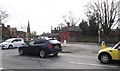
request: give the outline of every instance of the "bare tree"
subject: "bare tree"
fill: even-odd
[[[32,31],[31,36],[33,38],[36,36],[37,32],[36,31]]]
[[[97,2],[94,1],[93,3],[90,3],[87,5],[86,6],[87,9],[86,14],[88,18],[88,20],[91,16],[95,16],[96,18],[96,22],[100,25],[99,29],[100,27],[103,31],[105,36],[109,35],[111,31],[112,26],[114,23],[118,14],[118,9],[117,9],[120,3],[120,1],[112,0],[111,2],[108,0],[97,0]]]
[[[80,20],[80,18],[78,18],[78,19],[73,16],[71,11],[69,11],[68,15],[64,16],[63,17],[64,20],[67,24],[69,22],[71,26],[75,26]]]
[[[7,12],[0,9],[0,24],[4,22],[5,18],[9,17],[8,16],[8,14],[6,13]]]

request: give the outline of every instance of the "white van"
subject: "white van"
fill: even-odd
[[[2,49],[7,48],[12,48],[19,47],[25,44],[23,39],[21,38],[12,38],[8,39],[0,44],[0,47],[2,47]]]

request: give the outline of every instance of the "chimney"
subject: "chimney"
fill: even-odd
[[[68,21],[67,23],[67,27],[70,27],[70,23]]]
[[[2,24],[2,27],[4,27],[4,24]]]
[[[7,28],[10,28],[10,25],[7,25]]]

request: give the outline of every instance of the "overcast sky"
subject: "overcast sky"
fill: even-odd
[[[4,24],[9,25],[12,27],[17,27],[17,29],[21,30],[21,27],[23,27],[22,30],[25,30],[26,26],[27,28],[28,21],[29,19],[31,30],[32,31],[37,31],[38,34],[40,34],[44,32],[50,32],[51,26],[55,27],[56,26],[64,21],[62,17],[64,15],[68,14],[69,11],[72,11],[72,14],[77,18],[81,17],[80,18],[80,19],[85,18],[84,11],[84,7],[87,3],[88,2],[90,1],[88,0],[0,0],[0,5],[1,9],[7,11],[7,12],[9,15],[9,16],[6,23]]]
[[[51,26],[55,27],[59,24],[64,22],[63,18],[62,17],[63,15],[67,15],[69,11],[72,11],[72,15],[76,17],[76,18],[80,18],[81,20],[85,18],[84,10],[85,10],[84,6],[89,2],[91,1],[89,0],[0,0],[0,5],[1,9],[7,11],[7,12],[9,15],[9,16],[6,23],[4,24],[9,25],[12,27],[17,27],[18,30],[25,30],[26,32],[26,28],[28,24],[28,20],[29,20],[31,29],[31,31],[37,31],[37,34],[40,34],[44,32],[50,32]],[[22,29],[20,28],[23,27]]]

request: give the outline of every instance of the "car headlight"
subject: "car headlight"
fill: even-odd
[[[2,44],[2,46],[6,46],[8,44]]]
[[[8,44],[3,44],[6,45]]]

